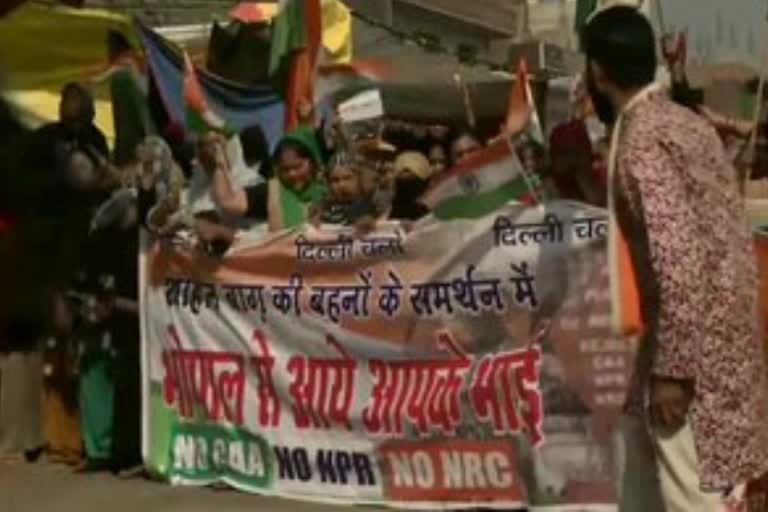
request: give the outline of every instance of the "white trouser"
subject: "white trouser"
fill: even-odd
[[[14,352],[0,355],[0,406],[0,457],[23,455],[24,452],[42,447],[45,441],[42,431],[43,361],[41,352]]]
[[[688,423],[678,431],[670,434],[662,434],[651,432],[642,420],[632,417],[624,417],[622,427],[626,460],[621,485],[620,512],[721,512],[725,511],[723,495],[719,492],[711,493],[701,491],[700,487],[698,459],[692,431]]]

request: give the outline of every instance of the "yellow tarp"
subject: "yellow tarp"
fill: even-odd
[[[75,9],[26,3],[0,21],[0,70],[3,74],[7,95],[25,118],[35,124],[56,120],[58,116],[59,91],[64,84],[70,81],[80,81],[86,84],[107,67],[107,35],[110,30],[120,31],[135,42],[132,25],[127,17],[103,10],[87,9]],[[94,86],[97,115],[96,123],[112,141],[114,135],[110,100],[106,85]]]
[[[323,45],[327,52],[328,61],[325,64],[344,64],[349,63],[352,59],[353,48],[352,43],[352,17],[349,8],[339,0],[322,0],[322,39]]]

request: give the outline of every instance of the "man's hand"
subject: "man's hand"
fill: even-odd
[[[685,424],[694,392],[692,381],[685,381],[661,377],[651,377],[650,400],[651,414],[655,425],[664,429],[677,430]]]

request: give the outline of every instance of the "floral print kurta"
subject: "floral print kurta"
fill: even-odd
[[[618,220],[629,242],[638,277],[646,334],[642,340],[628,411],[645,415],[650,375],[692,380],[695,384],[695,396],[689,417],[694,432],[700,466],[701,485],[706,490],[718,490],[753,479],[768,470],[768,415],[765,367],[758,314],[757,273],[751,234],[746,222],[735,171],[714,129],[692,112],[671,102],[664,91],[656,91],[627,109],[619,132],[615,178]]]

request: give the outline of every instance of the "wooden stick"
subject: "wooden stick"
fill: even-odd
[[[766,66],[768,63],[768,29],[768,17],[767,15],[764,26],[764,39],[762,56],[761,56],[759,81],[756,99],[753,114],[752,132],[749,139],[748,149],[747,153],[751,158],[754,163],[758,135],[764,100],[764,96],[766,83]],[[751,174],[750,169],[745,169],[740,171],[740,188],[743,196],[746,192],[746,183],[749,179]]]
[[[468,87],[464,81],[460,72],[456,72],[454,75],[454,80],[461,95],[463,100],[467,123],[471,129],[476,129],[476,119]]]
[[[659,25],[659,31],[662,35],[666,34],[666,28],[662,4],[662,0],[655,0],[657,18]],[[640,9],[646,0],[641,0],[639,5]]]

